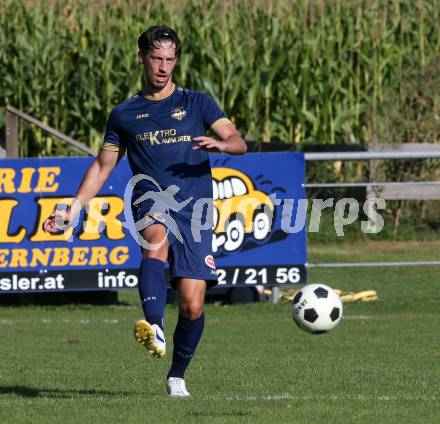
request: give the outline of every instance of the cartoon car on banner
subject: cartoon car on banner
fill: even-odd
[[[212,168],[213,198],[214,202],[213,213],[213,251],[215,252],[221,247],[228,252],[237,251],[244,243],[246,238],[251,236],[258,241],[264,240],[271,231],[274,208],[274,204],[271,198],[265,193],[255,189],[253,182],[246,174],[234,168]]]

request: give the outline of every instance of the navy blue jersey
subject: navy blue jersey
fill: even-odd
[[[171,95],[159,100],[150,99],[139,93],[116,106],[110,113],[104,138],[104,149],[115,151],[122,147],[126,148],[129,162],[134,174],[144,174],[153,178],[164,189],[173,184],[180,188],[179,197],[212,197],[212,188],[211,171],[207,152],[203,150],[193,150],[194,142],[193,137],[205,135],[207,129],[229,122],[215,101],[206,94],[182,88],[176,87]],[[144,190],[157,189],[143,180],[137,188]]]

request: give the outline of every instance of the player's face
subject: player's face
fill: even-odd
[[[153,88],[160,89],[166,87],[171,79],[172,73],[176,64],[176,51],[175,44],[169,41],[165,41],[157,44],[156,48],[150,51],[146,54],[139,52],[139,62],[144,65],[144,72],[147,79]]]

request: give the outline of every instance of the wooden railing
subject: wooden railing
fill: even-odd
[[[94,157],[96,154],[93,150],[84,144],[79,142],[42,122],[10,105],[7,105],[6,110],[6,158],[19,158],[19,120],[22,119],[27,122],[36,126],[55,137],[87,154]]]

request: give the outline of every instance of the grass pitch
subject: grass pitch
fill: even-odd
[[[345,291],[378,290],[379,302],[345,304],[344,319],[336,329],[327,334],[315,336],[301,332],[292,322],[289,303],[274,305],[266,303],[237,306],[208,305],[207,322],[202,342],[187,374],[187,385],[193,397],[189,399],[168,399],[165,392],[165,377],[171,357],[170,349],[163,360],[151,359],[132,336],[133,323],[142,316],[135,292],[123,292],[120,305],[114,306],[0,307],[0,423],[53,423],[119,422],[200,423],[438,423],[440,388],[440,319],[439,268],[417,268],[343,269],[315,269],[310,272],[310,282],[322,282]],[[361,255],[363,260],[414,258],[414,252],[426,259],[433,259],[440,246],[438,242],[410,244],[371,243],[356,246],[311,248],[311,261],[331,261]],[[170,343],[177,314],[176,307],[167,307],[166,334]]]

